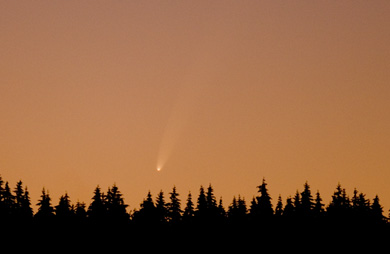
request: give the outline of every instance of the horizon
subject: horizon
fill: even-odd
[[[99,188],[102,194],[107,194],[115,185],[121,194],[125,204],[128,208],[126,210],[130,215],[134,212],[140,210],[142,202],[144,202],[148,194],[150,194],[153,201],[156,205],[156,197],[162,192],[166,200],[168,197],[169,191],[161,189],[158,192],[154,193],[148,190],[141,202],[140,200],[138,206],[133,206],[126,202],[126,196],[122,192],[120,187],[114,183],[107,187],[106,190],[98,184],[93,191]],[[326,212],[332,201],[331,197],[324,197],[318,189],[316,191],[312,190],[308,181],[307,181],[302,185],[302,189],[297,188],[295,192],[285,197],[279,194],[276,199],[269,195],[271,199],[270,201],[273,209],[275,209],[277,204],[278,198],[281,197],[283,206],[284,209],[287,199],[292,199],[298,192],[301,196],[305,186],[307,184],[311,193],[314,203],[316,194],[319,193],[325,210]],[[235,195],[231,198],[231,202],[227,201],[221,196],[215,196],[216,202],[222,202],[222,206],[226,211],[232,204],[233,200],[238,198],[244,201],[248,211],[251,207],[250,202],[261,194],[259,189],[252,197],[250,200],[240,194]],[[180,207],[184,208],[190,192],[195,206],[201,188],[207,189],[208,187],[212,187],[214,194],[216,190],[210,182],[207,186],[200,185],[197,194],[190,190],[183,197],[177,190],[178,199],[181,204]],[[87,211],[93,200],[93,192],[91,192],[91,200],[88,202],[81,200],[74,201],[67,191],[64,191],[58,198],[58,202],[65,195],[67,195],[71,205],[75,205],[78,203],[85,203]],[[379,202],[383,209],[383,216],[388,219],[390,211],[383,207],[380,196],[370,197],[363,192],[356,188],[353,189],[359,194],[363,194],[371,206],[375,197],[379,197]],[[46,193],[51,199],[50,203],[53,208],[58,204],[51,194],[49,190],[43,187],[40,193]],[[334,189],[333,195],[336,191],[338,187],[345,191],[347,199],[351,202],[352,196],[346,188],[339,182]],[[12,186],[9,182],[1,176],[4,186],[8,184],[12,194],[13,194],[16,186]],[[32,209],[35,215],[36,211],[37,213],[38,201],[34,204],[33,200],[30,200]],[[22,180],[18,180],[22,182],[22,186],[24,190],[28,190],[30,199],[31,199],[31,193],[26,185]],[[262,181],[268,185],[267,181],[264,177]],[[176,184],[171,189],[175,188],[177,191]],[[269,187],[267,187],[267,192],[269,192]],[[260,184],[255,188],[259,188]]]

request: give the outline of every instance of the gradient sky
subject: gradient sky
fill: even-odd
[[[390,207],[390,1],[227,1],[2,1],[0,6],[0,173],[13,187],[20,178],[28,186],[35,206],[43,186],[49,191],[55,205],[66,190],[73,202],[83,201],[89,204],[95,187],[99,184],[104,191],[114,183],[118,185],[131,209],[138,208],[149,189],[154,197],[161,188],[167,195],[175,184],[184,205],[189,190],[197,197],[200,185],[213,184],[217,198],[223,196],[225,208],[229,205],[234,195],[244,196],[249,204],[263,178],[267,180],[274,205],[280,193],[284,201],[308,180],[313,192],[319,189],[326,205],[339,181],[351,196],[355,187],[372,199],[377,193],[387,211]],[[156,171],[157,163],[165,163],[161,171]]]

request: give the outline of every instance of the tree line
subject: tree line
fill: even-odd
[[[58,202],[55,206],[47,190],[43,189],[37,204],[38,208],[36,213],[33,212],[30,196],[27,187],[23,187],[22,181],[18,181],[13,190],[0,176],[0,223],[15,225],[77,225],[81,226],[96,225],[113,225],[143,227],[192,227],[196,226],[231,227],[250,227],[255,225],[285,227],[297,225],[309,225],[319,227],[333,225],[356,226],[369,225],[389,228],[389,223],[383,212],[378,195],[371,200],[364,194],[354,189],[352,197],[348,196],[345,189],[338,184],[328,205],[324,205],[319,190],[313,195],[308,183],[303,184],[303,191],[298,191],[283,202],[282,196],[278,196],[274,207],[264,178],[258,188],[258,193],[248,204],[242,196],[234,197],[230,204],[225,208],[221,197],[218,201],[214,194],[214,190],[211,184],[206,188],[200,187],[198,195],[195,199],[190,191],[183,203],[175,186],[167,195],[161,190],[154,200],[150,190],[138,208],[128,212],[128,206],[124,201],[123,195],[115,184],[104,193],[98,185],[94,190],[91,203],[87,206],[84,202],[71,203],[70,196],[66,193],[60,197]]]

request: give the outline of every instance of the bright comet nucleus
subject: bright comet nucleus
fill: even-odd
[[[157,168],[157,171],[161,171],[161,168]]]

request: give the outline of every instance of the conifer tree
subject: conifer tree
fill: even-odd
[[[140,206],[140,210],[135,212],[134,217],[134,221],[146,225],[151,226],[155,226],[159,221],[159,217],[158,219],[156,208],[153,201],[151,193],[149,191],[146,199],[144,199]]]
[[[162,190],[161,189],[156,199],[156,211],[159,223],[165,223],[167,219],[167,206],[164,199],[164,194]]]
[[[222,197],[220,197],[218,206],[217,210],[218,208],[218,214],[219,216],[222,220],[225,219],[226,213],[225,208],[224,210],[223,204]]]
[[[264,177],[262,183],[259,187],[258,185],[259,190],[258,191],[261,195],[255,198],[257,199],[252,201],[251,212],[252,217],[256,219],[265,219],[270,218],[273,214],[274,212],[272,207],[271,198],[266,187],[266,183]]]
[[[374,223],[383,223],[384,221],[383,211],[383,207],[380,204],[378,195],[376,195],[371,206],[370,216],[372,219]]]
[[[215,196],[213,192],[213,189],[210,183],[208,189],[207,187],[206,199],[207,209],[211,210],[215,210],[215,209],[217,206],[217,204]]]
[[[125,223],[129,219],[129,215],[126,211],[126,209],[128,205],[124,203],[124,200],[121,193],[115,183],[112,187],[108,189],[106,197],[105,206],[107,211],[107,215],[111,222],[120,222]]]
[[[80,202],[78,201],[75,206],[75,218],[79,223],[84,221],[85,220],[87,216],[86,205],[84,202]]]
[[[5,184],[5,186],[2,192],[2,202],[3,206],[2,208],[4,209],[3,212],[5,216],[11,218],[9,217],[13,216],[15,208],[15,198],[12,194],[8,183],[7,181]]]
[[[277,204],[275,208],[275,215],[279,217],[283,214],[283,205],[281,195],[279,195]]]
[[[235,196],[234,196],[231,204],[228,208],[228,218],[230,222],[234,224],[243,223],[245,222],[247,214],[247,209],[245,199],[241,198],[241,196],[239,195],[237,200]]]
[[[16,213],[19,213],[23,203],[24,195],[24,189],[23,191],[22,181],[18,181],[14,191],[15,195],[15,207],[17,211]]]
[[[333,195],[332,194],[332,199],[328,207],[327,208],[327,215],[331,216],[333,219],[338,220],[342,219],[341,220],[345,219],[349,217],[350,209],[351,208],[350,201],[346,193],[345,189],[341,188],[340,182],[337,186],[335,191]]]
[[[300,195],[297,189],[295,196],[294,197],[293,205],[294,203],[294,215],[297,216],[301,216],[301,200]]]
[[[370,200],[366,199],[365,194],[361,193],[360,193],[358,197],[357,207],[359,216],[361,217],[365,217],[369,216],[370,206]]]
[[[286,204],[283,210],[283,216],[288,217],[290,217],[294,215],[295,208],[291,197],[288,197],[286,200]]]
[[[227,213],[228,213],[228,215],[229,221],[234,222],[238,221],[237,220],[238,203],[237,202],[236,198],[234,195],[231,205],[229,205]]]
[[[311,194],[310,185],[309,187],[308,183],[307,181],[304,185],[304,189],[302,193],[301,194],[301,210],[302,216],[306,217],[311,216],[312,210],[314,206],[313,199],[312,195]]]
[[[150,191],[148,191],[147,196],[146,200],[145,198],[142,204],[141,205],[141,209],[143,209],[150,210],[150,211],[155,209],[155,206]]]
[[[32,218],[33,214],[30,201],[29,193],[26,186],[25,190],[24,190],[22,185],[22,181],[18,181],[16,187],[14,191],[15,195],[15,216],[19,219],[17,220],[21,220],[24,222]]]
[[[51,204],[51,199],[48,192],[47,194],[45,188],[43,188],[40,201],[39,199],[37,205],[38,206],[38,210],[35,216],[36,219],[41,222],[50,222],[54,215],[54,209]]]
[[[190,191],[187,198],[186,206],[183,213],[183,221],[189,223],[190,223],[193,221],[194,213],[195,215],[194,209],[194,205],[192,201],[192,196]]]
[[[23,217],[27,219],[31,219],[33,216],[33,211],[31,207],[31,203],[29,195],[29,192],[26,186],[24,193],[24,197],[22,203],[22,213]]]
[[[322,202],[322,197],[321,199],[320,194],[318,190],[316,194],[315,203],[313,209],[313,213],[315,217],[319,217],[323,215],[324,211],[324,204]]]
[[[196,218],[197,218],[201,221],[203,221],[204,220],[207,213],[207,204],[206,197],[203,186],[201,186],[200,189],[198,198],[197,203],[197,205],[195,213]]]
[[[217,220],[219,213],[218,215],[218,211],[217,202],[214,193],[214,191],[210,183],[208,189],[207,187],[206,200],[206,208],[207,213],[206,215],[209,221],[210,220],[216,222],[215,220]]]
[[[92,198],[92,202],[88,208],[87,215],[88,213],[88,218],[94,222],[103,221],[106,215],[106,208],[104,204],[103,193],[102,195],[101,190],[99,186],[98,186],[95,188],[94,195]]]
[[[168,217],[168,221],[172,224],[177,224],[181,219],[181,215],[182,211],[180,207],[180,199],[178,198],[179,194],[176,192],[176,188],[174,185],[172,192],[168,193],[170,194],[170,201],[167,205]]]
[[[238,205],[237,210],[238,208],[238,213],[241,219],[243,220],[245,219],[247,214],[247,210],[246,203],[244,198],[241,198],[240,194],[239,196],[238,194],[238,199],[237,203]]]
[[[359,204],[357,203],[359,203],[358,192],[356,188],[355,188],[353,192],[353,196],[351,200],[352,204],[352,208],[355,212],[356,210],[357,209]]]
[[[70,200],[70,199],[67,193],[66,192],[64,196],[63,194],[60,198],[59,203],[55,208],[56,217],[61,221],[64,222],[68,222],[70,219],[74,214]]]

